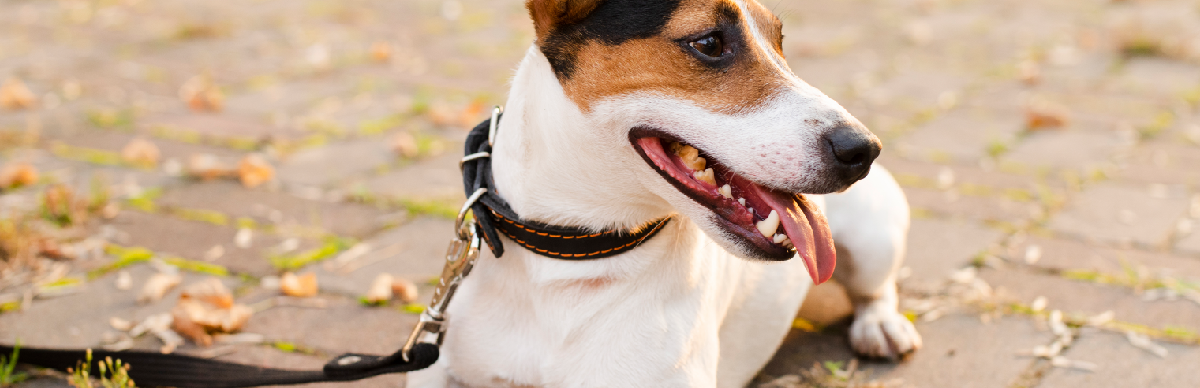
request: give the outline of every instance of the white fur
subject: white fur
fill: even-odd
[[[828,123],[854,119],[829,98],[800,81],[756,111],[733,115],[717,114],[685,101],[651,93],[634,93],[595,103],[587,115],[567,98],[541,52],[533,46],[518,70],[492,154],[497,190],[523,218],[596,229],[633,227],[674,213],[677,217],[653,239],[625,254],[602,260],[571,262],[541,257],[507,240],[505,257],[498,259],[485,252],[449,307],[447,334],[438,365],[410,376],[409,387],[743,387],[776,352],[812,282],[801,260],[773,263],[749,261],[734,256],[741,247],[710,221],[711,211],[688,198],[654,172],[629,144],[628,129],[643,124],[671,132],[749,178],[780,188],[801,188],[823,180],[814,149],[821,144],[819,126],[807,128],[795,123]],[[824,210],[840,249],[837,277],[848,289],[859,313],[850,333],[855,349],[868,355],[891,356],[920,347],[920,340],[911,324],[896,312],[895,270],[902,259],[909,212],[902,192],[888,173],[877,166],[867,178],[843,194],[809,197]]]

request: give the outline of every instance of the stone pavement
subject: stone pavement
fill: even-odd
[[[33,98],[0,104],[30,106],[0,110],[0,161],[7,166],[27,164],[40,173],[35,183],[0,195],[4,217],[37,211],[45,190],[60,182],[83,194],[95,185],[122,209],[78,228],[84,234],[63,237],[77,252],[73,261],[39,260],[0,273],[0,341],[40,346],[100,346],[113,338],[110,316],[134,321],[169,310],[179,290],[152,304],[138,304],[135,291],[116,289],[123,270],[138,288],[155,270],[147,263],[112,266],[138,246],[184,267],[184,285],[217,273],[239,300],[259,309],[242,330],[266,337],[252,344],[185,345],[181,351],[280,367],[317,367],[327,356],[345,351],[386,352],[399,345],[415,320],[412,306],[365,307],[357,299],[380,271],[423,284],[437,273],[451,213],[460,201],[454,157],[467,127],[484,117],[484,107],[503,102],[507,77],[533,37],[520,1],[438,0],[385,1],[0,0],[0,80],[20,80]],[[846,0],[768,3],[785,21],[785,50],[795,73],[843,104],[886,142],[881,161],[905,186],[914,217],[902,283],[902,310],[917,322],[926,347],[901,364],[862,359],[850,380],[911,387],[1200,387],[1200,163],[1200,6],[1181,0]],[[823,365],[800,386],[839,386],[852,357],[845,340],[847,306],[836,284],[815,290],[792,334],[758,381],[763,383]],[[270,182],[248,189],[231,178],[202,181],[187,177],[201,163],[234,165],[248,154],[259,155],[274,167]],[[287,269],[317,274],[322,291],[313,299],[280,298],[270,285]],[[148,139],[159,152],[147,165],[129,162],[127,146],[133,139]],[[370,379],[355,386],[399,386],[400,377]],[[64,386],[60,380],[40,378],[20,386]],[[142,337],[134,346],[158,348],[157,340]],[[0,231],[11,239],[11,220]]]

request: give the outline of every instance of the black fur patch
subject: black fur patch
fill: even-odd
[[[569,79],[575,69],[575,61],[579,50],[589,41],[594,40],[609,45],[617,45],[631,39],[649,38],[660,33],[680,4],[682,0],[604,0],[586,17],[578,23],[555,27],[541,44],[541,50],[547,58],[560,81]]]

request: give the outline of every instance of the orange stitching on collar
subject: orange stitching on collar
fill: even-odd
[[[555,256],[566,257],[587,257],[605,254],[614,251],[623,249],[635,244],[643,242],[650,236],[654,234],[668,222],[671,218],[666,218],[656,224],[656,226],[636,241],[631,242],[619,247],[596,252],[581,254],[568,254],[550,251],[537,248],[526,242],[517,238],[507,231],[502,228],[498,228],[503,234],[527,248],[543,253]],[[495,214],[503,219],[499,214]]]

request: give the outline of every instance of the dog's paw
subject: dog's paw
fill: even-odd
[[[887,358],[895,360],[918,349],[922,346],[921,338],[914,326],[908,319],[894,310],[883,311],[867,309],[858,313],[851,326],[849,335],[852,348],[858,354],[869,357]]]

